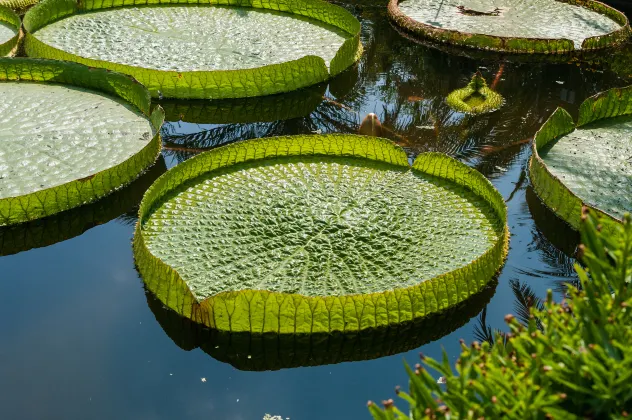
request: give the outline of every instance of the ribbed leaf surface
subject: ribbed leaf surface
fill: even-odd
[[[444,42],[475,48],[522,53],[566,53],[574,50],[602,48],[622,41],[629,36],[629,24],[625,15],[601,3],[589,0],[404,0],[389,0],[389,14],[393,20],[408,31]]]
[[[547,205],[575,228],[579,227],[582,205],[588,205],[608,215],[603,218],[606,225],[620,221],[624,213],[632,211],[632,87],[604,92],[588,99],[581,105],[578,128],[574,126],[572,119],[564,110],[559,109],[539,131],[534,144],[534,156],[531,162],[531,177],[536,191]]]
[[[24,59],[2,59],[0,63],[0,147],[0,224],[12,224],[53,214],[94,200],[131,181],[156,158],[159,148],[159,131],[163,114],[159,107],[151,118],[147,114],[149,99],[147,91],[130,79],[123,76],[74,64]],[[115,95],[120,90],[132,103]],[[65,84],[44,84],[31,82],[60,82]]]
[[[45,0],[25,16],[25,27],[30,33],[27,37],[26,49],[30,56],[62,59],[114,70],[131,75],[148,87],[153,96],[175,98],[238,98],[286,92],[320,82],[350,66],[359,56],[359,22],[344,9],[318,0],[275,0],[270,2],[248,1],[233,2],[222,0],[209,2],[187,1],[117,1],[105,3],[93,1],[77,4],[67,0]],[[116,8],[123,5],[136,7]]]
[[[422,155],[411,170],[404,151],[383,139],[341,135],[333,136],[302,136],[256,140],[233,144],[198,156],[160,178],[144,197],[135,244],[138,265],[150,289],[169,306],[182,314],[221,330],[273,332],[351,331],[410,320],[452,306],[483,287],[502,263],[506,241],[504,201],[483,176],[443,155]]]

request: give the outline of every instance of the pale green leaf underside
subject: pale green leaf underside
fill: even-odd
[[[495,225],[498,221],[484,202],[471,192],[446,181],[390,164],[354,158],[293,157],[237,165],[207,174],[178,190],[150,216],[143,227],[146,244],[151,253],[175,269],[189,286],[199,301],[222,292],[250,289],[302,294],[306,296],[333,296],[378,292],[411,286],[468,264],[483,254],[499,240]]]
[[[481,34],[501,37],[553,39],[567,39],[572,40],[577,50],[587,38],[605,35],[620,29],[621,25],[606,16],[589,9],[555,0],[405,0],[398,4],[400,9],[405,15],[419,22],[437,28],[475,34]],[[489,13],[497,8],[501,9],[499,16],[479,15],[475,16],[459,13],[458,5],[475,11]]]
[[[56,85],[46,85],[31,83],[5,82],[0,84],[0,187],[0,199],[25,195],[91,176],[125,161],[146,147],[155,135],[155,131],[147,117],[122,100],[80,88]]]
[[[48,45],[81,57],[155,70],[172,71],[203,71],[248,69],[296,60],[308,55],[314,55],[323,58],[328,66],[344,42],[350,35],[338,28],[303,16],[261,9],[213,6],[179,5],[132,8],[108,9],[70,16],[46,26],[35,32],[37,38]]]
[[[4,22],[0,21],[0,45],[5,43],[18,34],[18,29]]]
[[[539,152],[551,173],[558,178],[575,194],[585,202],[620,219],[627,212],[632,212],[632,117],[625,116],[597,121],[587,126],[582,127],[563,137],[552,146]]]
[[[477,114],[496,111],[503,106],[504,99],[501,95],[488,87],[485,80],[480,74],[476,74],[472,79],[468,86],[454,91],[449,94],[446,100],[448,105],[457,111],[466,113]]]

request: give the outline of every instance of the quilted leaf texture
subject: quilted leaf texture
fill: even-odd
[[[597,1],[589,0],[532,0],[527,3],[515,0],[389,0],[388,11],[390,18],[400,27],[409,33],[443,43],[472,48],[513,53],[536,54],[566,54],[578,51],[601,49],[624,42],[630,36],[630,27],[627,17],[622,13]]]
[[[59,59],[117,71],[132,76],[148,88],[153,97],[217,99],[261,96],[291,91],[322,82],[339,73],[357,61],[361,52],[359,21],[343,8],[318,0],[243,0],[239,1],[219,0],[204,1],[192,0],[127,0],[75,2],[71,0],[45,0],[27,13],[24,20],[26,35],[26,51],[29,56]]]
[[[583,205],[592,208],[600,215],[603,228],[613,232],[625,213],[632,210],[632,87],[607,90],[589,98],[581,104],[578,126],[564,109],[558,109],[536,134],[532,149],[533,155],[530,161],[530,176],[535,191],[546,205],[575,229],[579,229]]]
[[[15,47],[18,41],[19,33],[19,29],[21,25],[21,21],[18,15],[10,8],[5,6],[0,3],[0,58],[9,55]]]
[[[149,115],[150,95],[143,86],[126,76],[101,69],[92,69],[78,64],[55,61],[14,58],[0,60],[0,95],[4,99],[0,105],[0,225],[10,225],[49,216],[96,200],[131,182],[155,161],[160,151],[160,130],[165,114],[159,106]]]
[[[0,7],[6,7],[12,10],[21,15],[25,13],[28,9],[40,0],[0,0]]]
[[[221,331],[267,333],[349,332],[409,322],[450,308],[483,289],[503,263],[507,247],[506,209],[502,197],[481,174],[446,156],[433,153],[419,155],[411,169],[404,151],[386,139],[351,135],[285,136],[240,142],[206,152],[170,170],[148,190],[142,202],[134,242],[136,263],[148,289],[166,306],[196,322]]]

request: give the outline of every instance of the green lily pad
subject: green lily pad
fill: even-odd
[[[621,222],[624,213],[632,211],[632,87],[606,91],[588,99],[581,105],[579,121],[576,127],[571,117],[565,110],[558,108],[536,135],[533,145],[533,156],[530,163],[532,182],[535,190],[545,204],[575,229],[579,227],[582,207],[587,206],[597,210],[603,217],[603,223],[606,227]]]
[[[244,141],[206,152],[174,168],[151,187],[143,201],[134,246],[138,267],[148,287],[168,306],[195,321],[223,331],[288,332],[316,332],[351,331],[403,322],[447,309],[480,290],[502,264],[506,248],[506,210],[501,196],[482,175],[444,155],[421,154],[410,168],[405,151],[384,139],[351,135],[281,137]]]
[[[160,148],[159,132],[164,113],[158,107],[152,115],[148,114],[150,102],[148,91],[136,82],[122,75],[75,64],[44,60],[14,59],[0,59],[0,136],[0,225],[14,224],[47,216],[93,201],[132,181],[157,158]]]
[[[517,53],[569,53],[574,51],[604,48],[622,42],[630,35],[630,27],[627,17],[622,13],[597,1],[587,0],[531,0],[527,2],[507,0],[389,0],[389,16],[401,27],[410,32],[423,37],[450,44],[489,50]]]
[[[286,92],[321,82],[349,67],[360,56],[359,23],[347,10],[318,0],[275,0],[263,3],[245,0],[238,3],[225,0],[214,1],[206,5],[175,0],[153,4],[142,1],[129,2],[121,0],[105,3],[95,0],[76,4],[67,0],[45,0],[26,14],[24,22],[27,31],[26,50],[29,56],[62,59],[114,70],[131,75],[148,87],[153,97],[182,98],[238,98]]]
[[[446,101],[449,106],[455,110],[460,112],[472,114],[478,114],[492,112],[501,108],[505,101],[502,96],[488,87],[486,82],[480,72],[476,72],[469,84],[464,88],[456,90],[449,94]]]
[[[0,57],[9,55],[15,47],[18,41],[19,33],[19,29],[21,25],[21,21],[18,15],[12,10],[0,4]]]
[[[307,334],[254,334],[249,332],[235,333],[210,329],[181,316],[176,312],[165,307],[157,297],[146,289],[146,296],[148,305],[163,330],[177,346],[187,351],[199,348],[215,359],[231,365],[237,369],[247,371],[267,371],[309,366],[316,366],[354,361],[370,360],[393,355],[415,349],[425,344],[439,339],[461,327],[480,312],[489,302],[496,290],[496,282],[492,280],[488,286],[465,301],[441,313],[436,313],[414,321],[356,332],[344,333],[340,332]]]
[[[6,7],[13,10],[21,15],[25,13],[30,7],[39,2],[39,0],[0,0],[0,7]]]
[[[51,216],[20,224],[0,227],[0,257],[52,245],[73,238],[82,234],[93,227],[107,223],[114,219],[119,219],[122,223],[129,224],[135,223],[139,205],[145,191],[156,179],[166,171],[166,165],[163,158],[159,157],[158,161],[137,179],[130,184],[99,200],[89,204],[71,209]]]

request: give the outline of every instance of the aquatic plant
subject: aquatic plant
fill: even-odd
[[[19,35],[19,29],[21,25],[21,21],[18,15],[12,10],[0,4],[0,57],[6,56],[12,53],[18,41]]]
[[[39,0],[0,0],[0,7],[6,7],[12,10],[21,15],[25,13],[30,7],[39,2]]]
[[[291,91],[319,83],[343,71],[358,59],[361,52],[359,21],[343,8],[318,0],[274,0],[263,2],[248,0],[214,0],[202,5],[196,0],[147,1],[143,0],[105,2],[94,0],[76,2],[71,0],[45,0],[30,10],[23,19],[26,32],[25,48],[29,56],[74,61],[94,67],[105,68],[133,76],[147,87],[153,97],[214,99],[259,96]]]
[[[384,410],[369,402],[369,409],[376,420],[505,418],[509,419],[544,418],[574,419],[587,418],[627,418],[632,401],[629,385],[632,372],[632,316],[632,217],[625,215],[622,224],[616,225],[617,235],[611,236],[602,231],[599,218],[593,211],[583,216],[581,257],[586,269],[577,263],[575,267],[584,290],[569,289],[570,300],[555,304],[550,291],[542,309],[532,306],[527,325],[523,325],[511,314],[504,318],[512,332],[504,336],[497,334],[494,344],[473,342],[471,346],[461,345],[461,353],[453,369],[445,351],[441,362],[422,356],[422,362],[413,369],[406,365],[409,381],[408,393],[397,389],[398,395],[410,404],[409,415],[395,407],[393,400],[384,401]],[[426,368],[432,369],[441,375],[441,386]]]
[[[561,108],[557,109],[537,133],[532,144],[533,155],[530,161],[530,177],[534,190],[546,205],[577,230],[580,225],[582,207],[587,206],[598,212],[605,231],[617,231],[616,225],[621,223],[623,214],[632,210],[632,91],[632,87],[614,89],[592,96],[581,104],[578,123],[576,125],[569,113]]]
[[[182,163],[157,180],[144,197],[134,239],[136,263],[147,287],[168,307],[201,324],[224,332],[285,333],[350,332],[402,323],[440,312],[461,302],[482,289],[502,265],[507,249],[506,209],[502,197],[482,174],[444,155],[433,153],[420,154],[410,168],[406,152],[386,139],[352,135],[319,135],[269,138],[239,142],[204,153]]]
[[[160,150],[160,129],[164,114],[159,106],[150,114],[150,99],[148,91],[141,85],[129,77],[101,69],[92,69],[78,64],[49,60],[38,60],[19,58],[0,58],[0,139],[0,225],[8,225],[36,219],[92,202],[131,182],[156,160]]]
[[[630,36],[630,27],[627,17],[622,13],[597,1],[587,0],[531,0],[527,6],[517,6],[515,2],[507,0],[495,1],[493,10],[478,10],[481,3],[471,0],[390,0],[388,7],[389,17],[400,27],[412,34],[438,42],[473,48],[514,53],[539,54],[563,54],[608,47],[621,43]]]
[[[459,304],[439,313],[432,314],[424,318],[395,325],[350,332],[279,334],[272,333],[262,334],[246,332],[236,333],[210,329],[181,316],[176,312],[165,307],[161,301],[150,291],[146,289],[147,302],[158,323],[175,344],[188,351],[198,348],[217,360],[231,365],[237,369],[247,371],[266,371],[309,366],[316,366],[353,361],[369,360],[392,355],[412,350],[429,342],[437,340],[464,325],[487,305],[495,292],[497,284],[493,281],[481,291]]]
[[[503,106],[504,100],[502,96],[488,87],[484,78],[480,72],[477,72],[472,78],[469,84],[465,87],[454,91],[449,94],[446,100],[447,104],[456,111],[472,114],[477,114],[491,112],[498,110]]]

